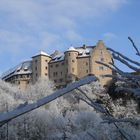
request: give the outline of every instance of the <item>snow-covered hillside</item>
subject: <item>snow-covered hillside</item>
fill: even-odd
[[[8,138],[11,140],[22,139],[35,140],[94,140],[92,139],[101,140],[114,140],[130,139],[139,140],[140,134],[140,128],[139,115],[136,109],[137,105],[133,99],[124,102],[122,98],[114,100],[107,94],[105,88],[101,87],[98,81],[90,83],[92,84],[86,85],[81,87],[77,90],[71,91],[71,93],[57,99],[50,103],[31,112],[21,116],[9,122],[5,125],[0,128],[0,139],[4,140]],[[23,92],[20,91],[15,87],[0,80],[0,108],[1,112],[6,112],[11,110],[19,105],[26,102],[31,103],[41,98],[51,94],[55,89],[53,83],[47,79],[41,79],[33,86],[31,85],[27,91]]]

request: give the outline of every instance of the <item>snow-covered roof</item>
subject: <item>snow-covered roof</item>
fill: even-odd
[[[55,62],[64,60],[64,54],[62,53],[59,54],[54,56],[50,62]]]
[[[25,61],[21,63],[13,68],[10,69],[1,75],[1,79],[5,80],[6,79],[14,75],[23,74],[28,74],[32,73],[32,70],[31,65],[32,61]]]
[[[39,56],[37,55],[43,55],[51,57],[50,56],[50,55],[43,51],[39,51],[38,53],[31,57]]]
[[[90,56],[90,52],[94,49],[92,47],[86,48],[81,48],[83,47],[75,49],[80,53],[78,53],[78,57],[83,57]]]
[[[76,48],[75,46],[75,48],[72,46],[65,52],[70,51],[77,51],[78,53],[78,58],[89,56],[90,56],[90,52],[92,51],[95,46],[88,46],[84,48],[85,47],[78,47]],[[65,54],[63,53],[59,53],[53,57],[52,56],[52,61],[51,59],[50,64],[51,62],[55,62],[64,60]]]
[[[76,49],[72,46],[67,50],[70,51],[75,51]]]

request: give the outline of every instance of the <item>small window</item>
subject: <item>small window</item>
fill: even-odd
[[[48,60],[45,60],[45,62],[48,62]]]
[[[99,70],[103,70],[104,69],[102,65],[101,67],[100,65]]]
[[[60,64],[56,64],[56,67],[60,66],[58,65]]]
[[[45,77],[46,76],[49,74],[45,73]]]
[[[99,60],[103,62],[104,60],[104,58],[102,58]]]
[[[89,55],[91,53],[87,52],[86,51],[86,55]]]
[[[35,67],[35,70],[37,70],[37,67]]]
[[[35,63],[37,63],[37,60],[35,60]]]
[[[88,66],[88,62],[86,62],[86,66]]]
[[[50,65],[51,68],[53,68],[53,65]]]
[[[70,57],[70,52],[69,55]]]
[[[36,78],[38,76],[37,72],[36,74]]]
[[[60,82],[63,82],[63,79],[59,79]]]
[[[55,71],[53,74],[54,78],[55,76]]]
[[[86,70],[86,73],[88,73],[88,70]]]
[[[73,64],[75,61],[76,60],[72,60]]]
[[[103,54],[102,50],[101,49],[100,53]]]
[[[74,68],[72,68],[72,72],[74,72]]]
[[[46,65],[45,69],[47,70],[48,68]]]

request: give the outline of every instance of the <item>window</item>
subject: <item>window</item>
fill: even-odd
[[[72,60],[73,64],[75,61],[76,60]]]
[[[74,68],[72,68],[72,72],[74,72]]]
[[[58,65],[60,64],[56,64],[56,67],[60,66]]]
[[[103,54],[102,50],[101,49],[100,53]]]
[[[35,67],[35,70],[37,70],[37,67]]]
[[[53,74],[54,78],[55,76],[55,71]]]
[[[99,60],[103,62],[104,60],[104,58],[102,58]]]
[[[60,82],[63,82],[63,79],[59,79]]]
[[[45,77],[46,76],[49,74],[45,73]]]
[[[103,70],[104,69],[103,66],[99,66],[99,70]]]
[[[35,60],[35,63],[37,63],[37,60]]]
[[[53,74],[54,77],[58,75],[57,74],[59,73],[55,72]]]
[[[53,68],[53,65],[50,65],[51,68]]]
[[[69,55],[70,57],[70,52]]]
[[[48,60],[45,60],[45,62],[48,62]]]
[[[86,70],[86,73],[88,73],[88,70]]]
[[[45,69],[47,70],[48,68],[46,65]]]
[[[38,76],[37,72],[36,74],[36,78]]]
[[[88,66],[88,62],[86,62],[86,66]]]

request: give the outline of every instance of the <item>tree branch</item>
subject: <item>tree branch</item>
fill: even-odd
[[[138,66],[140,66],[140,63],[130,59],[131,58],[129,58],[118,52],[110,48],[108,48],[106,49],[114,53],[115,54],[119,55],[119,56],[128,61]]]
[[[128,38],[132,44],[137,53],[135,54],[139,56],[140,56],[140,53],[134,42],[131,38],[132,37],[128,37]]]

